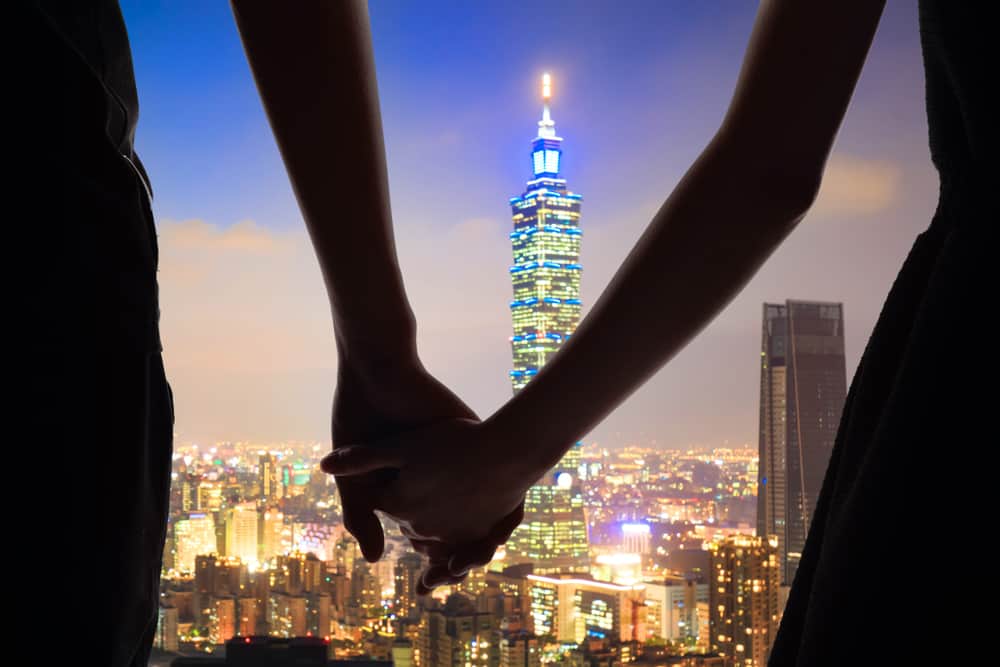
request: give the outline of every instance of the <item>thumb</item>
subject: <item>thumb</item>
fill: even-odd
[[[336,449],[321,461],[320,466],[323,471],[338,476],[347,476],[363,474],[383,468],[400,467],[404,462],[402,454],[397,448],[372,445],[352,445]]]
[[[380,521],[375,513],[370,508],[362,506],[357,503],[344,501],[343,506],[345,528],[354,536],[358,543],[365,560],[373,563],[379,560],[384,550],[384,532]]]

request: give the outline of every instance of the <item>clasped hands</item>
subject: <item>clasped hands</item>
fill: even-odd
[[[433,587],[461,582],[472,567],[485,565],[522,521],[524,493],[535,480],[528,471],[520,470],[515,456],[511,456],[513,434],[505,433],[495,424],[479,421],[474,412],[453,393],[419,365],[388,366],[380,370],[365,369],[363,373],[344,365],[338,372],[332,424],[334,451],[321,461],[322,470],[335,475],[342,502],[345,527],[357,540],[365,559],[373,563],[381,557],[384,547],[384,534],[375,509],[394,519],[415,550],[430,560],[417,586],[418,593],[427,594]]]

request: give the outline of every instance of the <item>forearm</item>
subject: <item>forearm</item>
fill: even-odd
[[[671,358],[736,295],[804,215],[817,192],[825,162],[848,105],[876,29],[884,3],[876,0],[845,0],[827,3],[804,3],[797,0],[763,0],[760,5],[732,101],[720,131],[667,200],[596,305],[564,347],[523,390],[487,422],[503,440],[512,442],[511,466],[528,479],[552,466],[572,443],[584,435]]]
[[[405,291],[394,245],[384,149],[367,8],[363,1],[277,3],[264,0],[232,0],[233,10],[257,86],[319,261],[330,299],[339,353],[343,361],[415,359],[415,322]]]
[[[555,357],[520,392],[488,420],[492,426],[505,433],[531,433],[514,441],[524,445],[514,453],[519,474],[538,475],[556,463],[572,443],[585,435],[680,350],[730,302],[794,226],[806,208],[811,196],[809,190],[775,190],[772,183],[777,177],[762,169],[745,174],[725,142],[715,142],[704,152],[654,218],[595,306]]]

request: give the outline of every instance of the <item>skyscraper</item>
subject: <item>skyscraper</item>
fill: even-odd
[[[551,78],[547,73],[542,82],[543,113],[531,151],[532,179],[527,182],[524,193],[510,200],[513,219],[512,244],[513,264],[509,269],[513,286],[513,299],[510,303],[513,325],[512,345],[513,365],[510,376],[515,393],[524,387],[576,329],[581,314],[579,253],[582,232],[579,226],[581,195],[567,191],[566,179],[560,177],[562,140],[556,133],[550,110]],[[586,518],[577,479],[580,461],[578,442],[557,466],[526,494],[524,521],[508,543],[508,557],[513,562],[534,562],[537,573],[588,572],[589,560]]]
[[[784,304],[764,304],[761,361],[758,506],[757,531],[758,536],[777,535],[783,583],[791,583],[795,574],[832,450],[846,396],[843,305],[831,303],[788,301]]]
[[[277,461],[273,455],[267,453],[259,455],[259,481],[260,485],[259,496],[265,503],[280,499],[281,495],[281,480],[279,479]]]
[[[186,518],[177,520],[174,524],[174,540],[175,550],[174,567],[179,570],[190,572],[195,571],[195,560],[198,555],[214,554],[218,552],[218,548],[215,522],[211,515],[203,513],[190,513]]]
[[[710,632],[712,650],[724,658],[726,667],[762,667],[767,664],[767,659],[777,628],[779,615],[778,602],[778,567],[777,540],[773,535],[769,538],[736,535],[727,538],[722,544],[711,544],[712,564],[712,576],[709,584]]]
[[[491,614],[478,611],[474,603],[462,594],[451,594],[444,605],[425,609],[421,615],[414,654],[414,663],[419,667],[500,667],[500,639],[499,620]]]
[[[256,563],[258,558],[258,513],[255,503],[247,502],[239,504],[227,511],[225,523],[226,533],[226,555],[240,558],[245,563]]]
[[[394,604],[396,615],[413,621],[419,617],[419,610],[417,590],[417,584],[420,579],[424,563],[420,555],[413,552],[407,552],[397,560],[394,570],[394,587],[395,591]]]

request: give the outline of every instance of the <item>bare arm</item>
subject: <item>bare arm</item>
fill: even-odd
[[[765,0],[761,4],[732,102],[720,130],[660,209],[595,306],[563,348],[528,385],[488,420],[486,427],[503,437],[514,433],[514,475],[533,480],[558,461],[568,447],[594,427],[702,330],[739,292],[802,218],[816,195],[827,156],[848,105],[877,26],[884,3],[876,0],[845,0],[835,1]]]
[[[367,8],[363,0],[338,0],[334,2],[275,2],[264,0],[232,0],[233,9],[251,68],[321,266],[330,300],[341,363],[361,365],[415,359],[415,322],[404,289],[393,238],[385,158]]]
[[[232,0],[233,11],[255,79],[319,261],[331,303],[338,354],[338,376],[332,411],[333,445],[376,439],[441,420],[477,420],[474,412],[423,368],[416,351],[414,318],[405,293],[394,245],[383,140],[366,3],[362,0],[279,2],[272,0]],[[385,542],[380,522],[372,510],[376,493],[385,483],[377,474],[336,480],[342,501],[345,527],[357,538],[367,560],[379,559]]]

